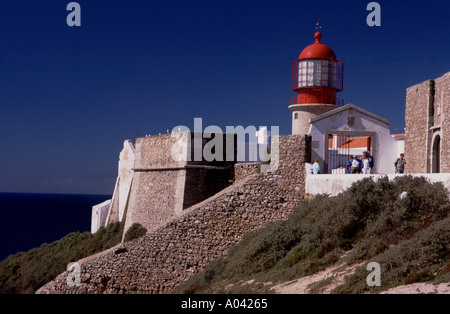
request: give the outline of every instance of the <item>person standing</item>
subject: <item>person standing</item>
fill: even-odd
[[[361,159],[362,169],[362,173],[365,174],[370,174],[372,173],[373,163],[373,158],[371,158],[368,152],[363,152],[363,158]]]
[[[368,156],[370,164],[371,172],[372,173],[373,173],[374,163],[374,158],[371,154],[370,151],[367,151]]]
[[[395,164],[395,173],[398,174],[403,174],[404,172],[406,162],[405,155],[402,153],[399,158],[395,161],[394,166]]]
[[[353,158],[349,160],[346,165],[346,168],[349,174],[352,174],[352,166]]]
[[[316,175],[320,174],[320,170],[319,159],[315,159],[313,164],[312,171],[313,169],[313,174]]]
[[[352,170],[352,174],[360,174],[361,172],[361,162],[356,155],[353,156],[352,167],[351,165]]]

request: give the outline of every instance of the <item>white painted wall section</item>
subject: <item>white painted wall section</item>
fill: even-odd
[[[133,169],[135,165],[135,150],[133,144],[131,140],[125,140],[124,143],[123,149],[120,154],[119,164],[118,168],[119,176],[119,182],[118,186],[119,192],[119,206],[118,210],[119,216],[119,221],[122,221],[124,217],[124,214],[128,200],[133,176]]]
[[[352,184],[365,178],[372,177],[376,181],[386,175],[363,175],[347,174],[345,175],[307,175],[305,189],[307,196],[315,196],[321,194],[327,194],[332,196],[336,196],[341,193],[350,188]],[[442,182],[446,188],[450,191],[450,174],[408,174],[415,177],[425,177],[431,183]],[[392,180],[400,175],[390,174],[386,176],[391,180]]]
[[[118,175],[114,189],[112,200],[109,200],[108,206],[104,203],[93,206],[92,212],[91,229],[92,233],[96,232],[100,226],[105,226],[110,223],[123,220],[130,193],[136,157],[134,145],[131,140],[125,140],[123,144],[123,148],[119,155],[118,170]],[[104,218],[103,215],[107,215]]]
[[[93,233],[97,232],[99,228],[103,226],[104,227],[106,226],[106,222],[110,207],[111,203],[111,199],[97,205],[93,206],[92,212],[91,227],[91,233]]]

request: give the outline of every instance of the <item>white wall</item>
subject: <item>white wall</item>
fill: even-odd
[[[91,227],[91,233],[93,233],[97,232],[99,228],[106,225],[106,221],[109,211],[111,203],[111,199],[97,205],[93,206],[92,212]]]
[[[352,184],[365,178],[372,177],[376,181],[385,175],[363,175],[348,174],[344,175],[307,175],[305,189],[307,194],[311,196],[322,194],[328,194],[332,196],[335,196],[351,187]],[[411,176],[418,177],[426,177],[431,183],[442,182],[446,188],[450,190],[450,174],[410,174]],[[399,176],[398,175],[391,174],[386,176],[391,180]]]
[[[122,221],[124,214],[129,195],[130,190],[133,176],[133,170],[135,163],[135,151],[131,140],[125,140],[123,150],[121,151],[120,156],[118,168],[119,176],[119,210],[118,208],[119,216],[119,221]]]
[[[124,214],[128,200],[132,181],[136,158],[135,150],[133,144],[131,140],[125,140],[123,144],[123,148],[119,155],[118,170],[118,176],[113,195],[112,203],[107,222],[108,223],[119,221],[122,221],[124,218]]]
[[[400,156],[400,154],[405,153],[405,140],[398,140],[397,142],[396,140],[397,154],[396,156]]]
[[[91,231],[93,233],[97,231],[100,226],[104,226],[112,222],[122,221],[124,219],[124,215],[130,192],[135,164],[135,150],[131,140],[125,140],[123,144],[123,148],[119,155],[118,170],[118,175],[114,189],[112,200],[106,205],[106,202],[93,206],[92,212]],[[98,218],[106,212],[106,217]]]
[[[386,174],[393,173],[394,169],[394,162],[398,156],[398,143],[390,134],[389,126],[390,122],[382,117],[379,117],[363,109],[353,105],[348,105],[318,117],[312,120],[310,134],[312,137],[312,160],[319,157],[320,161],[321,169],[324,169],[324,162],[326,158],[328,147],[328,134],[345,134],[367,136],[372,136],[372,153],[375,159],[374,173]],[[348,119],[349,115],[354,117],[354,124],[349,126]]]

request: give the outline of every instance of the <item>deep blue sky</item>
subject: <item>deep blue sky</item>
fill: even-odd
[[[118,155],[124,139],[163,132],[177,125],[192,126],[194,117],[202,117],[206,125],[279,125],[283,134],[290,133],[289,98],[296,96],[290,89],[291,61],[297,58],[303,48],[314,42],[315,23],[319,15],[323,28],[323,42],[329,45],[345,63],[345,89],[341,96],[347,101],[392,120],[392,132],[402,132],[404,127],[405,88],[425,80],[438,77],[450,70],[450,1],[378,1],[382,7],[382,27],[370,28],[366,23],[368,0],[323,1],[205,0],[161,1],[127,0],[117,1],[79,0],[82,11],[81,27],[71,28],[66,25],[68,0],[2,0],[0,8],[0,153],[0,192],[111,193],[117,172]]]

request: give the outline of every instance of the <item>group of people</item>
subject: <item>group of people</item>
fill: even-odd
[[[361,159],[358,159],[358,155],[354,155],[352,159],[347,162],[347,170],[352,174],[372,174],[372,170],[374,166],[374,159],[370,154],[370,152],[366,151],[365,150]]]
[[[346,167],[349,173],[354,174],[371,174],[374,166],[374,159],[368,151],[364,151],[361,159],[359,159],[357,155],[354,155],[352,159],[348,161]],[[395,170],[395,174],[403,174],[405,169],[406,162],[405,155],[402,153],[398,159],[394,162]],[[315,159],[311,171],[312,174],[320,174],[320,170],[319,159]]]
[[[347,162],[347,168],[349,173],[356,174],[371,174],[374,166],[374,159],[369,152],[365,151],[362,158],[359,160],[357,155],[354,155],[352,159]],[[315,159],[311,169],[311,174],[320,174],[320,170],[319,159]]]

